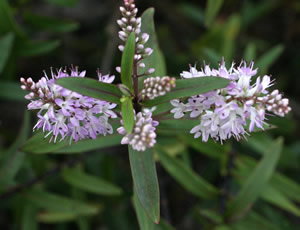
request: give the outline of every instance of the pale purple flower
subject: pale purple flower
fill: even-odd
[[[84,77],[86,72],[84,71],[80,72],[77,67],[72,67],[70,73],[63,69],[62,68],[55,72],[51,69],[51,79],[46,74],[36,83],[30,78],[27,79],[21,78],[22,87],[21,88],[30,92],[25,98],[32,101],[28,105],[28,110],[39,110],[38,115],[39,119],[33,129],[42,129],[46,136],[51,135],[50,141],[64,140],[65,138],[70,137],[70,142],[87,138],[91,138],[95,139],[99,134],[103,135],[112,134],[113,132],[112,126],[108,122],[110,118],[116,118],[117,116],[113,110],[116,106],[116,104],[96,99],[76,93],[55,84],[56,79],[67,77]],[[115,76],[103,75],[97,70],[99,81],[111,84]]]
[[[210,77],[222,77],[230,80],[230,84],[226,88],[212,91],[204,94],[193,96],[187,99],[185,103],[178,100],[172,100],[171,103],[174,107],[171,111],[176,119],[181,118],[187,113],[192,119],[199,119],[200,124],[194,127],[190,132],[197,138],[201,136],[205,143],[211,136],[212,139],[222,141],[233,137],[238,140],[248,134],[246,130],[253,131],[256,127],[262,129],[266,123],[265,120],[266,110],[270,111],[279,116],[283,116],[291,110],[288,99],[282,97],[278,90],[274,90],[270,95],[267,89],[273,85],[273,83],[269,76],[257,77],[256,81],[253,85],[252,79],[257,73],[257,69],[253,69],[255,62],[251,62],[248,66],[243,60],[237,68],[233,62],[231,67],[227,70],[224,59],[219,65],[218,69],[214,69],[209,66],[204,64],[201,70],[197,70],[195,66],[190,66],[190,70],[181,72],[181,78]]]

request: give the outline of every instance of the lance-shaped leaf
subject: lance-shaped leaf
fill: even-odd
[[[66,168],[63,172],[63,177],[66,182],[71,185],[75,187],[84,191],[100,195],[120,195],[122,191],[119,187],[104,180],[95,176],[87,174],[79,169],[72,169]]]
[[[242,188],[238,195],[230,202],[226,214],[230,219],[234,219],[240,214],[244,213],[250,205],[252,205],[254,201],[258,198],[266,187],[274,171],[276,165],[279,159],[282,147],[282,139],[279,139],[273,143],[265,154],[263,158],[259,163],[245,183]]]
[[[51,193],[38,189],[34,189],[29,191],[25,195],[26,199],[28,200],[37,206],[37,207],[45,209],[48,211],[59,212],[76,214],[77,215],[92,215],[98,213],[99,209],[97,206],[88,204],[84,202],[72,199],[59,195]]]
[[[13,46],[14,38],[14,34],[10,33],[9,33],[4,36],[0,38],[0,51],[1,49],[0,56],[0,73],[2,72],[6,64],[11,52]]]
[[[134,192],[133,200],[136,214],[138,219],[138,223],[140,228],[140,230],[174,230],[174,228],[167,223],[167,222],[162,219],[161,219],[159,224],[154,224],[145,211],[140,201],[137,197],[136,192]]]
[[[49,143],[50,137],[44,138],[45,133],[39,132],[30,138],[22,147],[22,151],[30,153],[40,154],[47,153],[80,153],[113,146],[120,144],[122,138],[119,134],[115,132],[114,134],[105,136],[100,136],[95,139],[85,139],[77,142],[73,142],[71,146],[68,141],[64,141],[56,143]]]
[[[223,0],[208,0],[205,12],[205,25],[208,27],[210,27],[212,24],[215,18],[223,3]]]
[[[121,77],[122,83],[128,87],[133,94],[133,88],[132,75],[134,58],[135,50],[135,34],[133,33],[132,32],[129,36],[124,49],[121,62]]]
[[[131,97],[123,97],[121,100],[121,107],[123,123],[125,130],[126,128],[127,133],[131,133],[134,126],[134,113],[132,101]]]
[[[148,100],[142,103],[145,106],[154,106],[174,99],[191,96],[201,94],[217,89],[226,87],[229,83],[229,80],[219,77],[200,77],[198,78],[184,79],[176,80],[176,87],[169,92],[165,95],[164,96],[158,97],[153,100]]]
[[[24,143],[28,135],[30,127],[30,117],[29,112],[25,112],[23,126],[20,131],[15,141],[10,147],[7,151],[2,154],[1,153],[0,172],[0,191],[7,188],[5,187],[9,185],[9,184],[13,182],[14,178],[20,169],[24,161],[25,155],[24,153],[19,151],[20,146]]]
[[[154,8],[150,8],[143,12],[143,13],[141,17],[142,21],[141,34],[145,33],[149,34],[149,39],[147,43],[146,42],[146,47],[150,47],[154,50],[153,51],[152,55],[144,59],[143,62],[145,64],[145,68],[141,68],[141,67],[138,68],[138,72],[139,74],[143,74],[145,70],[146,68],[146,70],[150,68],[155,68],[155,72],[149,75],[150,76],[165,76],[166,74],[166,66],[164,57],[159,47],[158,41],[155,29],[154,20],[154,14],[155,10]],[[140,84],[144,78],[140,76]]]
[[[214,186],[210,184],[194,172],[191,169],[191,168],[182,161],[170,156],[166,153],[160,148],[156,148],[157,151],[159,156],[159,160],[163,167],[167,170],[170,175],[176,179],[176,181],[180,183],[185,189],[189,191],[193,194],[204,199],[211,199],[217,196],[218,195],[218,191]]]
[[[129,156],[131,169],[135,190],[138,198],[146,212],[150,218],[154,223],[158,223],[160,219],[159,198],[159,190],[155,164],[153,153],[151,149],[147,149],[146,151],[142,152],[138,152],[134,150],[129,145]]]
[[[120,99],[122,94],[116,85],[100,82],[96,80],[88,78],[75,77],[71,77],[69,78],[61,78],[56,81],[56,83],[70,90],[74,91],[83,95],[111,102],[118,104],[120,104]]]

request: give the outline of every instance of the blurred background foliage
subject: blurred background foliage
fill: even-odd
[[[276,78],[276,86],[291,100],[292,112],[286,119],[269,117],[269,122],[277,127],[266,132],[253,133],[247,140],[227,142],[222,145],[212,142],[205,144],[189,135],[185,123],[166,122],[162,127],[172,128],[173,132],[165,132],[164,128],[159,129],[159,147],[157,153],[157,166],[161,195],[161,224],[155,227],[148,219],[138,201],[133,199],[131,176],[126,146],[112,146],[119,142],[119,137],[112,136],[104,143],[88,141],[78,146],[66,147],[63,142],[58,145],[39,143],[33,139],[24,142],[30,137],[35,118],[26,111],[26,103],[18,81],[20,77],[31,77],[37,81],[43,74],[43,70],[49,71],[49,67],[58,68],[73,64],[87,70],[89,76],[95,76],[97,67],[104,73],[116,74],[115,66],[119,65],[121,55],[117,48],[118,43],[116,19],[120,17],[118,9],[122,1],[96,0],[0,0],[0,174],[0,229],[19,230],[53,229],[57,230],[78,229],[82,230],[93,229],[196,229],[237,230],[254,229],[265,230],[272,229],[295,230],[300,224],[300,175],[300,159],[299,120],[300,114],[299,76],[300,49],[300,2],[296,0],[242,0],[212,0],[208,1],[184,0],[136,0],[140,13],[149,7],[155,7],[155,23],[158,41],[166,62],[167,74],[174,76],[189,68],[188,64],[200,66],[203,61],[214,66],[224,57],[227,63],[254,60],[260,75],[270,74]],[[138,213],[139,225],[134,211]],[[61,154],[74,152],[83,154]]]

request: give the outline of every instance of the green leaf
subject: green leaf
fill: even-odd
[[[225,26],[224,29],[223,41],[222,54],[224,57],[224,59],[228,61],[228,62],[232,60],[232,57],[234,53],[236,45],[236,39],[240,30],[240,18],[238,15],[234,14],[228,19],[228,21]]]
[[[205,18],[203,10],[199,7],[197,5],[188,3],[189,2],[185,2],[181,4],[180,4],[178,8],[178,10],[182,12],[183,15],[201,26],[203,26]]]
[[[153,153],[151,149],[147,149],[143,152],[138,152],[134,150],[129,145],[129,157],[131,169],[134,185],[136,192],[138,198],[146,212],[154,223],[158,223],[160,219],[159,196],[159,189],[154,158]]]
[[[142,230],[154,230],[154,227],[155,225],[149,217],[145,211],[140,201],[137,196],[136,192],[134,192],[134,202],[136,214],[138,219],[139,229]]]
[[[208,140],[207,142],[203,142],[198,139],[196,139],[191,135],[181,135],[179,138],[186,144],[201,153],[207,156],[208,157],[215,159],[220,159],[224,154],[230,150],[230,145],[228,144],[224,144],[216,143],[212,140]]]
[[[63,86],[63,87],[81,94],[87,96],[99,99],[118,104],[120,104],[120,99],[122,95],[120,90],[119,89],[116,85],[106,83],[97,81],[97,80],[89,78],[73,77],[71,78],[61,78],[57,80],[56,81],[57,84]]]
[[[124,49],[121,62],[121,77],[122,83],[130,89],[131,93],[133,93],[133,83],[132,78],[134,58],[135,50],[135,33],[131,33],[129,36]]]
[[[6,185],[10,184],[21,167],[25,156],[24,153],[19,151],[19,147],[24,143],[27,138],[29,132],[30,122],[30,117],[28,112],[25,112],[24,117],[23,125],[15,141],[9,149],[1,155],[0,168],[0,183],[1,191]]]
[[[195,119],[196,120],[182,119],[173,119],[171,120],[161,120],[159,125],[157,128],[157,132],[161,133],[172,134],[176,134],[189,133],[192,128],[200,123],[199,120]]]
[[[132,99],[131,97],[123,97],[121,100],[121,105],[122,117],[124,125],[124,127],[127,132],[127,133],[131,133],[134,126],[134,112],[133,108]]]
[[[259,163],[245,183],[242,188],[238,195],[229,203],[228,209],[226,213],[227,216],[230,216],[230,219],[234,219],[239,215],[244,213],[249,206],[252,205],[265,188],[269,181],[274,171],[276,165],[279,159],[282,147],[282,139],[279,139],[273,143],[265,154],[263,158]]]
[[[38,230],[38,224],[36,220],[37,208],[33,205],[28,202],[26,202],[23,208],[21,218],[21,225],[20,230]]]
[[[49,224],[59,223],[64,222],[73,221],[79,218],[77,214],[65,212],[52,212],[46,211],[48,212],[42,212],[38,214],[37,218],[39,222]]]
[[[284,50],[284,46],[280,44],[273,47],[263,55],[257,60],[256,65],[257,66],[259,67],[259,71],[261,74],[265,74],[268,70],[271,65],[275,63],[276,59],[277,60]]]
[[[42,132],[38,132],[38,133],[34,135],[28,140],[25,143],[22,147],[22,151],[29,153],[46,153],[53,152],[65,146],[67,144],[64,142],[52,143],[54,142],[49,143],[50,139],[50,137],[44,138],[44,135],[46,135]]]
[[[293,204],[288,198],[293,198],[299,196],[299,190],[293,191],[293,186],[298,184],[294,183],[296,182],[291,181],[287,178],[289,180],[284,180],[285,183],[279,183],[278,178],[285,177],[280,174],[275,172],[269,183],[266,187],[262,192],[261,197],[264,200],[297,216],[300,216],[300,209]],[[238,171],[236,174],[240,183],[244,182],[244,178],[248,176],[255,165],[255,160],[249,159],[251,158],[243,159],[247,156],[243,156],[243,158],[237,160],[236,163],[238,167]]]
[[[53,142],[49,143],[50,137],[44,138],[45,133],[39,132],[32,137],[22,146],[22,151],[30,153],[40,154],[47,153],[80,153],[112,146],[119,145],[123,137],[116,133],[112,135],[102,136],[97,137],[99,138],[93,139],[87,139],[79,141],[75,143],[73,142],[70,146],[69,141],[54,143]]]
[[[104,180],[95,176],[87,174],[80,170],[75,168],[75,169],[66,168],[63,172],[63,177],[66,182],[75,187],[84,191],[100,195],[119,195],[123,192],[122,191],[119,187]]]
[[[231,228],[235,230],[247,230],[251,229],[274,230],[279,230],[279,228],[263,216],[260,215],[252,211],[247,215],[247,216],[240,221],[235,222],[230,225]]]
[[[26,94],[27,93],[20,88],[21,84],[19,83],[7,81],[0,81],[0,98],[2,99],[16,101],[25,101],[24,97]]]
[[[6,64],[12,50],[14,39],[14,35],[13,33],[9,33],[0,38],[0,51],[1,49],[0,56],[0,74],[1,74]]]
[[[221,88],[225,88],[229,83],[229,80],[219,77],[200,77],[198,78],[184,79],[176,80],[176,87],[173,89],[167,94],[163,96],[157,98],[153,100],[148,100],[143,102],[142,104],[146,106],[152,106],[175,99],[185,97],[201,94],[214,90]]]
[[[207,0],[207,5],[205,11],[205,25],[208,27],[210,27],[214,21],[223,3],[223,0]]]
[[[159,48],[157,36],[155,31],[154,18],[153,20],[155,10],[153,9],[155,8],[150,8],[143,12],[141,19],[142,17],[142,21],[141,34],[145,33],[149,34],[150,37],[147,43],[146,42],[147,47],[151,47],[153,50],[153,52],[151,56],[144,59],[143,61],[145,64],[145,68],[138,68],[138,73],[140,74],[144,73],[145,69],[154,68],[155,68],[155,72],[148,76],[165,76],[166,74],[166,67],[165,60],[162,53]],[[140,82],[145,78],[141,77]]]
[[[161,219],[159,224],[154,224],[149,217],[145,211],[140,201],[137,197],[136,192],[134,192],[133,200],[136,214],[138,219],[139,229],[142,230],[173,230],[175,229],[168,224],[162,219]]]
[[[45,41],[37,41],[25,40],[25,41],[20,44],[19,44],[17,49],[18,55],[25,57],[30,57],[43,55],[48,53],[54,50],[60,45],[60,41],[59,40]]]
[[[254,43],[250,42],[247,46],[244,52],[244,55],[243,56],[246,61],[249,62],[255,59],[256,57],[256,47]]]
[[[175,178],[177,182],[181,184],[184,188],[193,194],[201,198],[206,199],[210,199],[215,198],[218,194],[218,190],[212,185],[206,181],[201,177],[191,170],[191,168],[182,161],[170,156],[166,153],[160,148],[156,148],[157,153],[158,151],[159,160],[162,165],[168,172],[171,176]]]
[[[7,0],[1,0],[0,3],[0,34],[3,33],[15,32],[18,36],[24,36],[19,27],[14,20],[12,11],[9,5]]]
[[[120,135],[115,131],[115,133],[111,135],[104,136],[100,136],[96,139],[92,140],[93,139],[88,139],[82,140],[76,143],[72,143],[72,145],[67,144],[63,147],[59,149],[58,149],[53,153],[80,153],[94,150],[99,149],[120,145],[121,141],[123,137]]]
[[[282,194],[277,190],[273,188],[273,187],[269,185],[263,191],[261,195],[262,199],[287,211],[297,216],[300,216],[300,208],[298,207],[289,200]]]
[[[270,185],[275,189],[285,196],[289,199],[300,202],[300,196],[299,198],[300,190],[300,184],[297,183],[291,179],[284,175],[276,171],[270,181]],[[237,165],[239,168],[243,168],[243,170],[248,169],[249,171],[253,168],[254,168],[256,164],[256,160],[251,158],[248,156],[243,156],[238,160],[236,161]]]
[[[99,210],[98,206],[88,204],[81,201],[75,200],[55,194],[41,190],[36,189],[32,189],[26,193],[25,194],[26,199],[36,205],[37,207],[42,208],[48,211],[58,212],[65,213],[69,213],[79,215],[92,215],[97,214]]]
[[[24,15],[24,19],[29,23],[35,27],[41,30],[51,31],[54,32],[58,32],[58,33],[62,32],[66,33],[67,32],[71,32],[79,28],[79,24],[75,22],[67,20],[64,20],[46,16],[38,15],[34,14],[30,12],[26,12]]]
[[[58,6],[67,7],[73,7],[77,5],[78,1],[79,0],[47,0],[47,2],[54,4]]]

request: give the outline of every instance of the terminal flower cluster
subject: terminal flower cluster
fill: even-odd
[[[156,142],[156,134],[155,132],[156,128],[155,128],[159,123],[159,122],[152,119],[152,113],[150,112],[145,113],[141,112],[140,112],[135,115],[134,120],[135,118],[135,125],[133,129],[132,133],[127,133],[124,127],[123,126],[117,129],[118,133],[125,136],[123,138],[121,141],[121,144],[130,144],[134,150],[139,151],[144,151],[147,149],[145,148],[150,148],[154,146]],[[123,122],[121,119],[121,124],[123,124]]]
[[[141,29],[142,21],[141,17],[137,17],[138,10],[135,5],[133,0],[124,0],[124,6],[121,6],[120,9],[122,15],[122,19],[116,20],[121,29],[119,32],[119,37],[125,44],[130,34],[131,33],[135,33],[136,38],[135,43],[135,48],[136,46],[134,58],[136,64],[141,68],[145,68],[145,63],[141,61],[147,57],[151,56],[153,49],[149,47],[145,47],[145,45],[149,39],[149,34],[145,33],[141,33]],[[155,68],[151,68],[145,71],[144,75],[148,75],[155,72]],[[122,53],[124,49],[124,45],[120,45],[119,49]],[[117,67],[117,72],[121,72],[120,67]]]
[[[104,135],[113,133],[113,129],[109,122],[109,118],[115,118],[117,117],[116,113],[111,110],[117,106],[115,104],[85,96],[69,90],[54,83],[56,79],[68,77],[84,77],[86,72],[85,71],[79,72],[77,68],[72,67],[69,74],[65,69],[59,69],[55,74],[51,69],[51,78],[48,78],[47,73],[36,83],[30,78],[26,79],[22,78],[20,80],[22,84],[21,89],[31,92],[24,97],[31,101],[28,105],[28,110],[40,110],[37,114],[39,119],[33,129],[42,129],[46,136],[52,135],[50,141],[54,140],[55,143],[58,137],[62,140],[70,136],[70,144],[72,140],[76,141],[87,138],[95,139],[98,134]],[[114,76],[102,75],[98,70],[99,81],[103,82],[110,83],[114,80]]]
[[[213,91],[204,94],[192,96],[185,101],[176,100],[172,100],[171,103],[174,107],[171,111],[176,119],[183,118],[187,112],[190,118],[198,118],[201,122],[190,131],[196,139],[201,136],[204,143],[210,138],[221,141],[234,137],[238,140],[250,132],[254,131],[255,127],[262,129],[264,124],[266,124],[265,119],[266,111],[270,111],[279,116],[283,116],[291,110],[288,99],[283,97],[277,89],[269,94],[268,88],[273,85],[273,81],[266,75],[261,78],[260,76],[256,78],[256,81],[253,85],[252,79],[257,73],[257,69],[253,69],[253,61],[247,66],[246,62],[242,61],[240,65],[236,67],[233,63],[228,70],[225,66],[225,61],[223,60],[218,69],[214,69],[205,64],[201,70],[197,70],[196,67],[190,66],[190,71],[184,71],[180,74],[182,78],[210,77],[222,77],[230,80],[230,84],[226,88]]]
[[[143,98],[148,98],[152,100],[153,99],[157,97],[162,96],[171,91],[171,89],[175,87],[176,86],[175,81],[176,83],[176,78],[165,76],[163,77],[149,77],[144,80],[144,87],[141,93]]]

